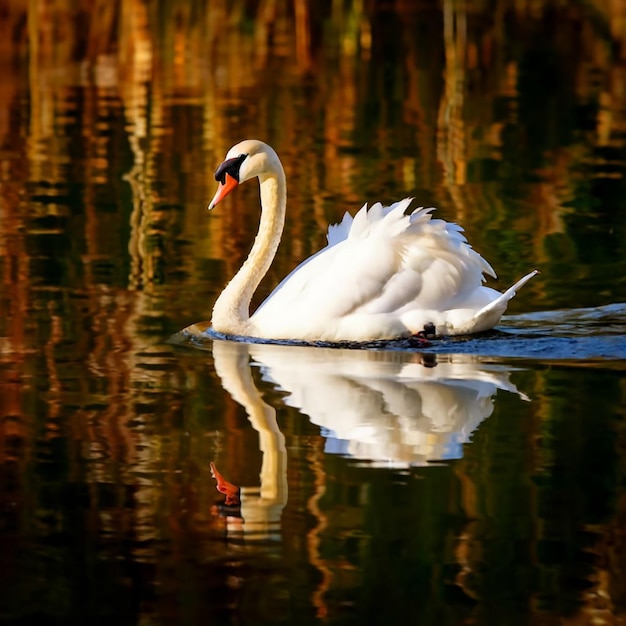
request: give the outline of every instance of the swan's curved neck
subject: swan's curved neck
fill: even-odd
[[[261,205],[261,213],[259,229],[250,253],[243,265],[226,287],[215,303],[212,316],[212,327],[218,332],[227,334],[248,335],[253,333],[249,323],[249,309],[252,296],[271,264],[279,244],[285,220],[286,200],[286,182],[283,168],[279,163],[275,171],[259,176]]]

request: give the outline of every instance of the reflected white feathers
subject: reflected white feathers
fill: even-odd
[[[252,367],[260,368],[263,380],[285,393],[282,402],[297,409],[319,427],[326,441],[325,451],[368,462],[375,466],[402,468],[461,457],[463,445],[483,420],[492,414],[495,392],[503,390],[528,400],[509,380],[509,370],[502,366],[483,364],[467,356],[448,357],[404,352],[353,350],[236,342],[216,340],[213,344],[214,364],[223,386],[246,411],[252,425],[259,434],[259,445],[263,455],[259,486],[241,486],[238,495],[244,524],[240,529],[249,538],[279,540],[281,515],[287,500],[287,452],[284,436],[277,424],[276,409],[265,402],[253,379]],[[219,482],[225,483],[224,478],[213,472]]]
[[[253,365],[261,368],[263,379],[288,394],[282,399],[287,405],[295,407],[322,428],[327,441],[326,450],[366,461],[389,466],[419,465],[431,461],[460,458],[462,454],[462,444],[467,443],[471,434],[493,411],[493,400],[498,388],[524,397],[510,382],[506,368],[482,364],[465,357],[450,357],[401,352],[384,352],[326,349],[273,345],[253,345],[249,347]]]
[[[208,208],[213,207],[241,183],[255,177],[259,179],[262,211],[258,233],[248,258],[215,303],[212,319],[213,328],[219,333],[270,339],[317,341],[366,341],[404,337],[420,333],[427,324],[433,324],[440,335],[470,334],[490,329],[498,323],[510,299],[536,272],[530,272],[503,294],[483,285],[485,274],[495,276],[493,269],[467,242],[459,226],[431,217],[432,208],[419,208],[409,213],[410,198],[385,207],[378,203],[363,207],[353,218],[347,214],[341,223],[329,228],[327,246],[302,263],[284,279],[252,316],[248,314],[251,298],[274,258],[284,226],[286,206],[286,182],[283,168],[274,149],[260,141],[246,140],[232,148],[215,173],[220,186]]]
[[[263,379],[285,393],[283,402],[298,409],[320,427],[327,440],[326,450],[381,465],[402,467],[461,457],[463,445],[480,423],[492,413],[494,396],[500,389],[527,399],[509,380],[509,370],[502,366],[483,364],[466,357],[450,357],[401,352],[310,348],[306,347],[215,341],[213,350],[216,368],[226,389],[245,407],[255,426],[261,433],[259,415],[273,434],[263,445],[265,454],[284,450],[284,442],[277,434],[275,416],[252,382],[249,362],[261,370]]]

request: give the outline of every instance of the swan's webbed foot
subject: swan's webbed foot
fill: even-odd
[[[423,347],[430,345],[430,340],[436,336],[436,329],[434,324],[429,322],[430,323],[425,324],[422,330],[415,333],[411,335],[410,339],[416,342]]]
[[[420,339],[427,340],[432,339],[436,337],[436,326],[431,322],[427,322],[424,326],[422,330],[417,333],[412,336]]]

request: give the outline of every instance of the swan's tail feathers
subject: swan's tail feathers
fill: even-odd
[[[480,309],[467,321],[455,327],[453,334],[463,334],[480,332],[491,329],[499,322],[502,315],[506,310],[508,302],[515,296],[516,292],[532,278],[539,273],[538,270],[533,270],[517,282],[494,300]]]
[[[523,277],[503,293],[497,298],[482,308],[475,314],[474,319],[478,320],[490,314],[495,310],[500,310],[503,312],[507,304],[516,294],[518,290],[522,287],[540,271],[534,270]]]
[[[531,272],[523,277],[519,280],[511,287],[505,291],[499,299],[501,299],[506,302],[507,302],[516,295],[517,291],[527,283],[527,282],[540,272],[536,269]]]

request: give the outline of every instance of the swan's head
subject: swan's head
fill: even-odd
[[[261,176],[267,173],[278,171],[281,166],[276,152],[268,145],[258,140],[244,140],[231,148],[228,152],[225,159],[218,167],[215,173],[215,178],[219,184],[216,194],[208,207],[209,211],[241,183],[253,178]]]

